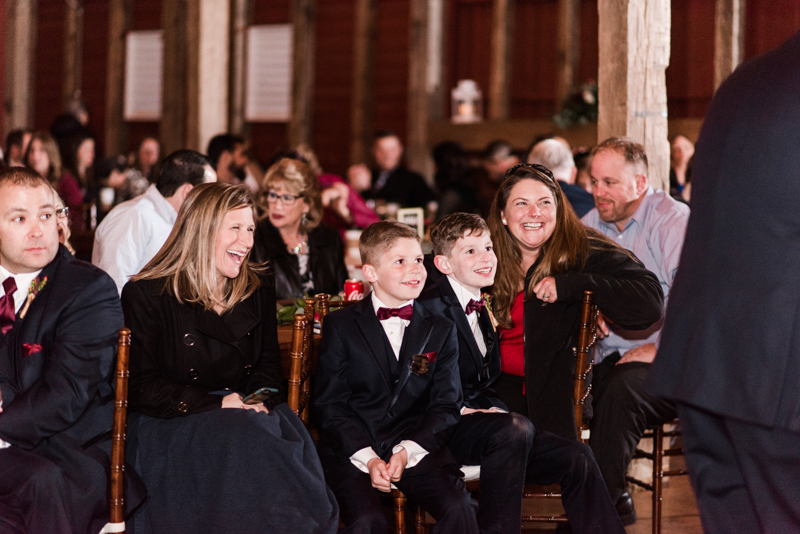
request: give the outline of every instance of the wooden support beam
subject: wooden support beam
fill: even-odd
[[[509,116],[509,76],[510,54],[513,26],[513,14],[514,0],[494,0],[493,9],[491,44],[491,62],[490,66],[488,118],[492,120],[507,120]]]
[[[667,138],[667,107],[665,70],[669,63],[671,14],[669,0],[604,0],[598,3],[599,23],[599,52],[598,85],[599,94],[598,141],[614,136],[628,136],[644,145],[649,161],[649,180],[653,187],[668,190],[669,180],[669,144]]]
[[[83,37],[83,0],[73,0],[66,3],[64,42],[62,95],[62,104],[64,109],[68,109],[69,104],[76,98],[80,98],[82,83],[82,59]]]
[[[353,77],[351,112],[350,164],[356,164],[368,161],[374,118],[374,63],[376,0],[356,0],[355,7],[355,24],[353,41],[354,45]]]
[[[105,114],[105,149],[107,154],[126,154],[128,149],[127,124],[124,120],[124,82],[126,34],[130,26],[131,0],[109,0],[109,16]]]
[[[432,179],[433,170],[428,139],[428,125],[433,115],[438,120],[442,114],[442,43],[444,12],[444,2],[440,0],[411,0],[410,8],[409,69],[409,94],[407,143],[405,157],[409,167]]]
[[[4,72],[4,87],[3,120],[4,136],[11,130],[17,128],[31,128],[33,124],[33,94],[34,82],[33,59],[35,52],[36,22],[37,18],[36,7],[36,0],[6,0],[6,19],[7,28],[4,46],[5,65]]]
[[[191,135],[189,147],[204,153],[211,138],[218,134],[228,132],[228,107],[230,24],[230,0],[196,0],[192,3],[199,7],[197,34],[198,32],[197,46],[192,49],[192,57],[196,53],[197,70],[189,72],[190,99],[196,94],[197,117],[193,120],[190,112],[189,131]]]
[[[186,14],[187,8],[187,0],[162,0],[163,55],[162,110],[159,135],[162,146],[162,152],[165,156],[178,149],[187,147],[186,125],[188,104],[187,100],[188,90],[187,86],[188,50]]]
[[[296,146],[303,143],[310,143],[313,115],[314,76],[315,62],[316,0],[293,0],[291,11],[291,20],[293,28],[292,89],[292,99],[291,116],[288,126],[288,138],[290,146]]]
[[[556,92],[556,102],[558,109],[562,108],[564,102],[570,95],[576,85],[575,77],[578,69],[580,36],[579,0],[558,0],[558,7],[559,17],[558,26],[558,68]]]
[[[253,0],[233,0],[231,5],[230,74],[229,97],[229,125],[231,132],[241,135],[246,135],[245,111],[246,77],[246,46],[247,30],[252,20]]]
[[[714,91],[725,80],[742,61],[744,56],[745,10],[746,0],[716,0],[715,13],[715,47],[714,70]]]

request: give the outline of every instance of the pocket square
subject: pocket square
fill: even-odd
[[[38,344],[34,343],[35,344],[23,343],[22,348],[23,358],[39,352],[42,350],[42,346]]]
[[[418,376],[429,372],[429,363],[435,362],[437,357],[437,352],[429,352],[431,353],[416,354],[412,356],[411,372]]]

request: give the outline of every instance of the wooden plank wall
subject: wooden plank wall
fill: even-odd
[[[316,0],[318,14],[312,140],[325,170],[344,174],[348,164],[350,135],[354,13],[352,0]],[[558,0],[516,0],[510,71],[510,118],[517,120],[546,119],[556,111],[557,22]],[[702,118],[713,92],[714,0],[672,0],[672,30],[671,65],[667,70],[667,87],[670,118]],[[395,129],[404,139],[407,133],[409,12],[410,0],[379,0],[376,21],[375,108],[374,127]],[[443,107],[449,115],[449,91],[459,79],[474,78],[488,99],[492,0],[447,0]],[[40,0],[35,58],[34,128],[47,128],[62,108],[64,0]],[[83,93],[91,111],[91,124],[102,147],[105,88],[105,75],[107,8],[103,0],[84,0]],[[766,2],[749,0],[746,7],[745,59],[776,47],[800,28],[800,0],[773,0]],[[581,0],[579,10],[581,33],[577,82],[597,78],[597,0]],[[254,156],[264,163],[286,143],[286,123],[253,123],[245,125],[245,135],[251,139]],[[131,30],[161,29],[162,0],[135,0],[131,15]],[[253,24],[288,23],[290,0],[253,0]],[[133,150],[144,136],[158,135],[158,122],[137,122],[128,124],[128,144]]]

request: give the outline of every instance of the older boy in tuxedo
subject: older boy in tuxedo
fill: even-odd
[[[107,520],[107,471],[109,462],[104,437],[109,436],[112,422],[112,377],[117,331],[123,324],[122,311],[113,280],[99,269],[76,259],[58,242],[54,194],[48,182],[32,170],[16,168],[0,172],[0,361],[0,532],[66,532],[75,533],[98,532]],[[139,503],[144,495],[126,494],[129,503]]]
[[[426,276],[419,240],[414,230],[398,222],[387,221],[373,224],[364,231],[359,245],[365,277],[373,287],[372,293],[359,303],[326,316],[316,378],[316,404],[322,429],[319,453],[328,483],[336,495],[347,532],[385,532],[387,528],[377,490],[389,492],[392,484],[423,506],[437,521],[433,531],[444,533],[478,533],[475,505],[466,490],[457,465],[444,444],[458,421],[461,402],[456,331],[451,321],[430,313],[415,301],[422,289]]]
[[[506,407],[497,397],[491,386],[501,372],[499,342],[488,307],[481,294],[481,289],[493,285],[497,261],[488,227],[482,218],[475,214],[457,213],[444,218],[431,227],[430,235],[434,246],[436,268],[445,275],[418,299],[432,314],[445,316],[456,324],[459,344],[459,368],[463,394],[460,421],[446,445],[461,465],[481,465],[479,521],[480,528],[486,531],[508,533],[520,531],[522,490],[525,482],[547,485],[557,483],[561,484],[563,504],[574,532],[624,532],[590,449],[584,444],[546,432],[535,432],[532,423],[521,414],[507,413]]]

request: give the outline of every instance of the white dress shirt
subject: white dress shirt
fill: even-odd
[[[395,316],[380,322],[393,350],[395,358],[399,359],[404,333],[410,321]],[[394,455],[403,449],[407,451],[408,457],[406,468],[411,468],[418,464],[429,452],[412,440],[402,440],[391,449]],[[350,458],[351,463],[361,471],[369,474],[368,462],[380,456],[370,447],[366,447],[353,454]],[[372,302],[376,315],[379,308],[391,308],[381,302],[373,290],[372,297]],[[408,305],[413,305],[414,300],[410,300],[401,304],[398,308]]]
[[[9,276],[13,276],[16,284],[17,288],[13,295],[15,307],[15,313],[18,314],[26,301],[29,289],[33,280],[40,274],[41,270],[32,273],[14,274],[10,272],[0,265],[0,296],[5,296],[5,291],[1,283],[6,280]],[[0,449],[6,448],[11,445],[0,438]],[[2,406],[2,402],[0,399],[0,409]]]
[[[95,234],[92,258],[92,263],[105,271],[112,277],[120,294],[123,287],[130,277],[138,273],[156,254],[167,240],[177,217],[177,213],[170,203],[160,194],[155,185],[151,185],[144,194],[121,204],[112,209],[98,227]]]

